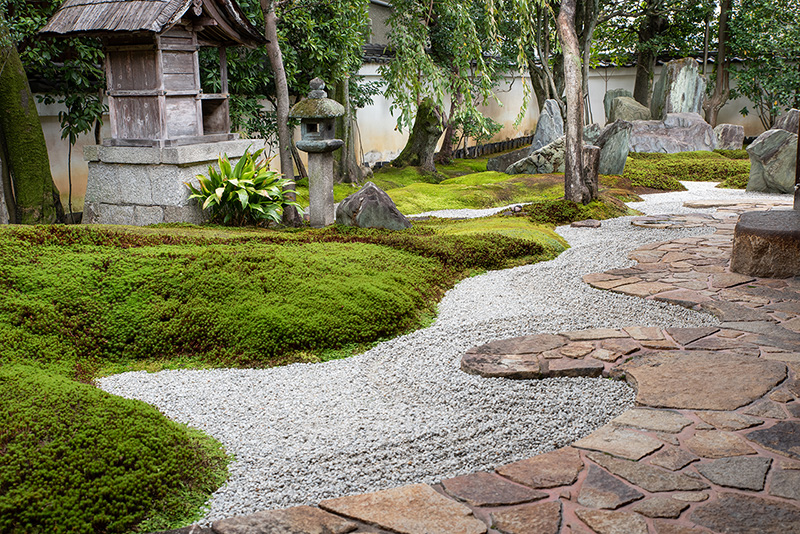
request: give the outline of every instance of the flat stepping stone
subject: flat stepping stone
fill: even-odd
[[[562,517],[562,507],[559,501],[545,503],[525,505],[509,510],[491,513],[492,528],[504,534],[559,534]]]
[[[653,407],[702,410],[735,410],[760,398],[786,378],[786,366],[781,362],[764,360],[745,356],[702,351],[671,351],[646,355],[616,368],[625,372],[628,379],[637,390],[637,403]]]
[[[736,433],[713,430],[698,430],[695,435],[686,441],[686,445],[688,449],[699,456],[712,459],[755,454],[757,452],[741,437]]]
[[[507,465],[499,467],[496,470],[499,474],[515,482],[532,488],[541,489],[569,485],[576,481],[579,473],[583,470],[584,465],[577,450],[571,447],[566,447]]]
[[[620,426],[629,426],[652,431],[672,433],[677,433],[693,422],[676,411],[636,408],[629,410],[611,421],[612,424]]]
[[[648,465],[642,462],[632,461],[616,458],[602,453],[588,453],[587,457],[610,472],[647,491],[654,492],[691,491],[706,489],[710,486],[707,483],[697,478],[690,477],[684,474],[672,472]]]
[[[525,336],[493,341],[470,349],[466,353],[512,355],[537,354],[558,348],[566,344],[567,340],[563,337],[558,335],[544,334]]]
[[[402,534],[484,534],[487,529],[485,524],[474,517],[469,508],[438,493],[426,484],[416,484],[372,493],[326,500],[319,503],[322,509]]]
[[[577,498],[579,504],[588,508],[603,509],[616,509],[626,504],[642,498],[644,494],[614,477],[604,470],[594,465],[589,465],[588,472]]]
[[[667,328],[666,331],[676,342],[682,345],[686,345],[690,343],[711,335],[719,331],[719,328],[713,327],[697,327],[695,328]]]
[[[299,506],[286,509],[257,512],[247,516],[228,518],[217,521],[212,524],[212,529],[215,534],[245,534],[249,533],[270,534],[284,534],[288,532],[300,534],[344,534],[355,531],[358,527],[356,523],[309,506]]]
[[[736,457],[732,458],[724,458],[696,465],[697,471],[707,479],[717,485],[726,487],[756,491],[761,491],[764,487],[767,473],[772,462],[771,458],[757,457]]]
[[[521,485],[516,484],[494,474],[482,472],[472,474],[444,480],[441,483],[446,492],[457,499],[464,501],[471,506],[496,506],[520,504],[542,499],[548,496],[546,492],[537,491]]]
[[[747,439],[777,453],[788,457],[794,459],[800,460],[800,421],[780,421],[770,428],[755,430],[746,435]]]
[[[461,359],[461,370],[469,374],[478,375],[486,378],[495,377],[514,379],[536,379],[545,377],[537,355],[515,355],[472,353],[467,353]]]
[[[574,447],[604,452],[612,455],[631,460],[638,460],[662,447],[663,443],[655,438],[634,430],[607,425],[597,430],[588,436],[574,443]]]
[[[759,497],[734,493],[720,493],[717,499],[697,507],[691,515],[691,520],[698,525],[708,528],[715,532],[735,532],[739,534],[800,534],[800,508],[787,503]]]
[[[772,495],[789,499],[800,501],[800,469],[779,469],[773,469],[772,474],[769,492]]]
[[[733,431],[740,430],[763,424],[765,420],[737,412],[698,411],[697,414],[700,419],[720,430],[724,430]]]
[[[646,521],[639,515],[631,512],[577,509],[576,514],[578,517],[598,534],[648,534],[648,529]]]
[[[632,510],[647,517],[656,518],[677,518],[685,509],[689,507],[689,503],[684,502],[668,497],[654,497],[638,503],[632,507]]]
[[[671,471],[677,471],[681,469],[692,462],[699,460],[699,457],[683,449],[674,447],[660,451],[650,457],[650,464],[662,467]]]

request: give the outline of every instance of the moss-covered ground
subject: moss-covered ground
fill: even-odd
[[[626,163],[626,168],[619,182],[640,192],[675,190],[685,190],[679,181],[708,181],[721,182],[719,187],[738,188],[746,188],[750,167],[746,151],[720,151],[711,152],[703,151],[671,154],[649,153],[631,153]]]

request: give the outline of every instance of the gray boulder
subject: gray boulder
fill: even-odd
[[[651,120],[651,113],[649,108],[641,104],[631,97],[623,96],[614,99],[611,103],[609,113],[607,114],[608,122],[613,122],[619,120],[627,121],[642,120]]]
[[[774,193],[794,193],[795,173],[798,135],[783,129],[771,129],[761,134],[747,149],[750,159],[751,167],[747,191]]]
[[[626,89],[619,88],[608,90],[604,96],[603,100],[604,110],[607,122],[613,122],[609,119],[610,115],[611,106],[614,99],[618,97],[633,97],[632,93]]]
[[[655,84],[651,104],[651,117],[655,119],[664,119],[669,113],[694,113],[701,114],[705,93],[706,83],[704,78],[700,75],[697,62],[691,58],[685,58],[668,62],[662,69],[661,75]]]
[[[534,152],[547,145],[564,135],[564,124],[560,109],[556,100],[552,99],[546,100],[538,121],[531,146],[529,150],[531,156]]]
[[[711,126],[695,113],[669,113],[664,121],[632,121],[632,129],[630,139],[630,152],[645,152],[674,153],[690,151],[713,151],[716,147],[716,137]]]
[[[800,123],[800,110],[793,108],[778,118],[773,128],[776,129],[782,129],[797,134]]]
[[[726,124],[720,124],[715,127],[714,131],[716,138],[716,148],[724,150],[738,150],[742,149],[744,138],[744,129],[742,125]]]
[[[530,154],[531,150],[530,146],[525,146],[525,147],[487,159],[487,171],[504,172],[508,167],[510,165],[526,157]]]
[[[595,143],[601,149],[599,165],[599,174],[606,174],[619,175],[623,174],[630,147],[630,137],[632,129],[632,122],[618,120],[606,126]]]
[[[602,132],[602,128],[596,123],[594,123],[584,126],[583,135],[584,140],[586,144],[596,145],[596,142]]]
[[[389,196],[372,182],[368,182],[362,189],[343,200],[336,209],[336,223],[346,226],[354,226],[364,228],[384,228],[392,230],[399,230],[410,228],[411,224],[405,216],[397,210],[396,206]]]
[[[509,174],[544,174],[556,172],[564,172],[565,166],[565,138],[563,136],[546,146],[539,149],[529,156],[509,166],[505,172]]]

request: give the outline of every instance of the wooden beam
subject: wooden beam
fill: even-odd
[[[220,70],[221,92],[223,94],[228,94],[228,71],[226,49],[225,47],[220,47],[219,50]]]

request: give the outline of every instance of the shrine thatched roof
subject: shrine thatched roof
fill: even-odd
[[[66,0],[40,32],[53,34],[68,35],[74,34],[117,35],[124,33],[149,32],[159,33],[168,29],[185,17],[195,21],[202,27],[201,34],[204,41],[225,46],[240,45],[253,47],[266,42],[262,32],[252,25],[235,0]]]

